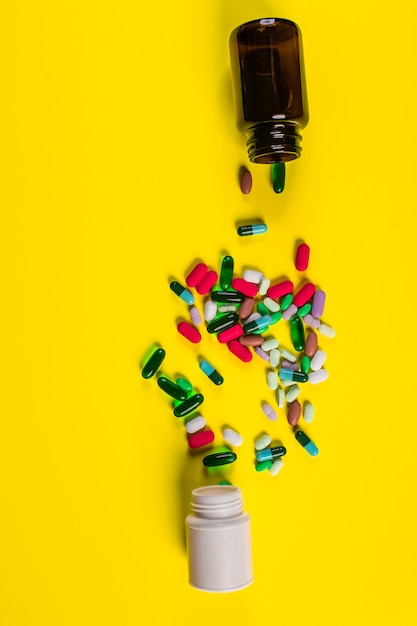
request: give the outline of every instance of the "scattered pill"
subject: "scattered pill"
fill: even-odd
[[[308,453],[312,456],[317,456],[319,452],[318,448],[306,434],[303,431],[299,430],[295,434],[296,439]]]
[[[267,295],[272,298],[278,298],[286,295],[292,292],[294,288],[293,283],[289,280],[285,280],[276,284],[270,285],[267,291]]]
[[[182,389],[188,393],[192,391],[192,384],[186,379],[182,377],[178,377],[176,380],[177,385],[182,388]]]
[[[244,331],[240,324],[236,324],[220,332],[217,336],[218,341],[223,344],[228,343],[233,340],[237,339],[243,335]]]
[[[327,337],[332,338],[335,336],[336,332],[333,328],[326,324],[322,323],[317,327],[318,332],[323,335]]]
[[[295,371],[291,369],[281,368],[278,372],[279,377],[282,381],[287,380],[298,382],[305,382],[308,380],[308,376],[306,373],[299,371]]]
[[[286,359],[291,362],[295,362],[294,363],[297,361],[297,357],[291,353],[291,352],[284,348],[280,347],[278,349],[282,357]]]
[[[186,278],[186,283],[188,287],[193,288],[197,286],[200,281],[206,274],[208,270],[207,265],[204,263],[200,262],[193,268]]]
[[[188,437],[188,443],[189,447],[193,448],[193,449],[202,447],[209,444],[213,442],[215,437],[213,431],[209,429],[197,432]]]
[[[143,378],[148,379],[155,375],[162,363],[166,355],[166,351],[162,348],[158,348],[154,350],[154,351],[144,364],[143,366],[142,373]]]
[[[275,447],[263,449],[256,452],[256,461],[261,462],[271,460],[285,455],[287,451],[284,446],[275,446]]]
[[[239,304],[244,301],[245,295],[241,293],[235,291],[227,290],[219,290],[217,291],[213,291],[211,295],[213,300],[216,302],[227,303],[235,303]]]
[[[268,352],[269,351],[273,349],[277,349],[279,345],[279,343],[277,339],[273,337],[264,341],[262,345],[262,349]]]
[[[238,322],[239,318],[238,314],[234,312],[230,312],[215,319],[209,322],[207,326],[207,331],[210,333],[218,333],[234,325]]]
[[[311,372],[308,376],[308,381],[312,384],[316,384],[324,381],[328,378],[328,374],[327,370],[323,369],[319,369],[319,370]]]
[[[297,314],[298,308],[293,302],[282,314],[283,319],[287,320],[287,321]]]
[[[276,301],[271,298],[267,296],[263,299],[263,304],[266,306],[268,310],[272,312],[276,312],[280,310],[280,306]]]
[[[310,403],[305,403],[303,413],[303,418],[306,423],[310,423],[313,421],[314,417],[314,406]]]
[[[240,343],[242,343],[242,345],[255,347],[258,346],[263,345],[263,339],[261,335],[257,334],[250,334],[246,335],[242,335],[239,339]]]
[[[305,341],[304,326],[301,318],[297,314],[291,319],[290,326],[290,331],[292,343],[295,350],[300,351],[304,349],[305,345]]]
[[[252,297],[247,297],[242,303],[239,308],[239,317],[242,319],[246,319],[253,313],[255,305],[255,301]]]
[[[303,318],[304,317],[308,314],[309,314],[312,308],[312,306],[310,303],[306,303],[298,309],[298,315]]]
[[[185,427],[188,434],[192,434],[201,430],[206,426],[206,421],[204,417],[200,415],[197,415],[197,416],[191,419],[187,422],[186,421]]]
[[[234,430],[230,428],[225,428],[222,432],[223,438],[226,442],[233,446],[238,447],[243,444],[243,439],[241,435],[237,432]]]
[[[297,307],[300,307],[307,303],[308,300],[314,295],[316,288],[314,284],[310,282],[306,282],[294,295],[293,302]]]
[[[230,289],[232,282],[233,278],[234,266],[234,260],[232,256],[228,255],[223,257],[221,266],[220,277],[220,285],[222,290],[226,290]]]
[[[280,360],[280,353],[278,349],[274,348],[270,350],[269,355],[269,360],[270,366],[274,368],[278,367]]]
[[[221,385],[224,381],[224,379],[218,371],[206,360],[202,360],[199,364],[200,368],[207,377],[216,385]]]
[[[283,297],[280,303],[280,308],[283,312],[287,310],[292,303],[293,301],[293,294],[291,293],[289,293]]]
[[[261,346],[258,346],[254,347],[254,352],[261,358],[265,361],[269,361],[270,358],[269,353],[263,350]]]
[[[271,443],[271,437],[268,435],[264,435],[255,441],[255,450],[258,451],[262,450],[268,447]]]
[[[191,321],[196,325],[201,325],[202,323],[202,318],[200,313],[197,307],[194,306],[190,308],[190,313]]]
[[[187,392],[178,385],[178,384],[164,376],[158,376],[158,385],[165,393],[178,400],[183,401],[187,399]]]
[[[243,194],[247,194],[251,192],[252,186],[252,177],[251,172],[247,169],[243,167],[241,169],[239,183],[240,181],[240,188]]]
[[[270,281],[268,278],[264,277],[261,281],[259,285],[258,293],[262,296],[266,295],[268,290],[270,286]]]
[[[208,322],[213,321],[217,314],[217,306],[215,302],[210,299],[205,302],[204,309],[204,318],[206,322]]]
[[[187,322],[183,321],[177,324],[177,329],[180,334],[193,343],[199,343],[201,340],[201,335],[199,331],[193,326]]]
[[[217,311],[220,313],[233,312],[237,312],[237,306],[239,305],[232,303],[228,303],[230,304],[222,304],[217,307]]]
[[[238,340],[234,339],[235,340],[230,341],[227,345],[230,351],[242,361],[245,362],[250,362],[252,359],[252,353],[249,348],[241,344]]]
[[[263,302],[258,302],[257,305],[257,312],[261,315],[266,315],[271,313],[271,311],[265,306]]]
[[[193,294],[190,292],[177,281],[172,281],[170,284],[170,289],[178,296],[188,305],[193,305],[195,301]]]
[[[269,420],[274,421],[277,419],[277,413],[269,403],[263,403],[262,405],[262,409],[264,413]]]
[[[300,370],[305,373],[308,373],[309,370],[311,365],[311,361],[309,357],[305,355],[303,355],[300,361]]]
[[[289,369],[295,371],[299,370],[298,369],[298,364],[295,362],[291,362],[285,359],[283,359],[281,363],[281,367],[285,369]]]
[[[217,282],[218,276],[217,272],[213,270],[209,270],[201,279],[196,286],[197,293],[201,295],[206,295],[215,284]]]
[[[249,334],[253,332],[261,332],[267,328],[271,323],[271,316],[265,315],[251,321],[246,321],[243,326],[243,328],[246,334]]]
[[[312,303],[312,307],[311,312],[314,318],[319,318],[323,315],[326,296],[325,292],[321,290],[317,290],[314,295]]]
[[[283,315],[281,311],[271,312],[271,324],[275,324],[275,323],[279,322]]]
[[[187,415],[193,411],[204,402],[204,398],[203,394],[198,393],[191,396],[174,408],[174,415],[177,417],[183,417]]]
[[[255,468],[257,472],[261,472],[270,469],[272,465],[272,461],[270,459],[269,461],[265,461],[256,463]]]
[[[309,331],[306,338],[304,351],[306,356],[310,357],[314,356],[315,353],[317,349],[318,343],[318,338],[315,332],[313,331]]]
[[[245,324],[260,318],[262,316],[259,312],[255,311],[245,319]],[[266,313],[264,314],[269,314],[267,313]]]
[[[250,270],[245,270],[243,273],[243,278],[245,281],[253,283],[259,285],[263,279],[264,277],[262,272],[256,270],[252,270],[248,269]]]
[[[276,390],[278,386],[278,380],[275,371],[270,371],[268,372],[267,373],[267,382],[268,388],[272,390]]]
[[[203,458],[203,464],[208,467],[212,467],[224,465],[229,464],[235,461],[237,457],[236,453],[229,451],[224,452],[220,452],[207,455]]]
[[[237,277],[232,280],[232,288],[252,299],[258,292],[258,288],[256,284],[247,281],[242,278]]]
[[[260,224],[255,224],[242,226],[238,227],[237,232],[239,236],[248,236],[261,234],[266,233],[268,229],[266,224],[262,223],[258,223]]]
[[[287,420],[290,425],[295,426],[298,422],[300,418],[301,412],[301,406],[297,399],[293,401],[288,406]]]
[[[286,401],[289,403],[293,403],[300,393],[301,389],[298,385],[292,385],[287,391],[285,395]]]
[[[277,394],[277,402],[278,408],[283,408],[284,406],[285,397],[285,393],[283,389],[280,387],[278,387]]]
[[[326,353],[322,350],[317,350],[312,359],[311,358],[311,362],[310,366],[313,371],[317,371],[317,370],[321,369],[326,359]]]
[[[275,193],[282,193],[284,189],[285,185],[285,162],[280,162],[276,163],[273,163],[271,167],[271,177],[273,189]]]
[[[275,458],[269,470],[270,475],[275,476],[280,472],[283,467],[284,464],[282,459],[280,458]]]
[[[295,264],[297,271],[304,271],[308,268],[310,249],[308,245],[302,242],[297,248],[296,255]]]

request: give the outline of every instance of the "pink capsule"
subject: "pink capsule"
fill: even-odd
[[[199,343],[202,337],[199,331],[192,325],[185,321],[182,321],[177,324],[177,329],[179,333],[193,343]]]
[[[217,336],[218,341],[221,343],[227,343],[242,336],[244,332],[242,327],[240,324],[236,324],[220,332]]]
[[[311,313],[313,317],[318,318],[322,316],[324,310],[324,306],[326,298],[325,292],[321,290],[317,290],[314,295],[312,304],[312,308]]]
[[[207,265],[203,263],[198,263],[191,271],[186,278],[186,283],[188,287],[192,288],[196,286],[206,274],[208,270]]]
[[[218,278],[217,272],[213,270],[209,270],[202,278],[198,283],[196,287],[197,292],[201,295],[206,295],[215,284]]]
[[[254,283],[249,282],[241,278],[237,277],[232,280],[232,287],[236,290],[250,298],[255,297],[258,292],[258,285]]]
[[[278,298],[288,294],[292,292],[294,288],[293,284],[290,280],[286,280],[270,286],[267,291],[267,295],[272,298]]]
[[[249,362],[252,358],[252,352],[247,347],[243,345],[236,339],[234,339],[227,344],[230,351],[241,360],[244,362]]]
[[[304,271],[307,269],[309,260],[310,249],[308,245],[303,243],[297,247],[295,263],[296,269],[299,271]]]
[[[298,291],[294,296],[293,300],[293,304],[299,308],[300,307],[307,303],[314,294],[316,290],[316,288],[314,284],[310,282],[306,282]]]
[[[193,449],[201,447],[209,444],[213,442],[215,437],[214,438],[214,433],[209,429],[208,429],[195,433],[188,437],[188,443],[189,447],[193,448]]]

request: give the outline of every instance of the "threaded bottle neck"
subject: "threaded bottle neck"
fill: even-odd
[[[298,158],[301,154],[302,149],[300,144],[302,139],[299,124],[292,122],[272,122],[267,121],[252,125],[246,131],[248,136],[247,145],[249,158],[251,162],[265,164],[270,164],[290,161]]]
[[[200,518],[207,519],[222,519],[234,517],[240,515],[243,511],[243,500],[240,488],[232,485],[215,485],[213,486],[206,486],[197,488],[192,491],[191,509],[194,515]]]

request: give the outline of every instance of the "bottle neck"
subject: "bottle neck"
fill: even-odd
[[[239,516],[243,511],[243,500],[240,488],[232,485],[215,485],[196,488],[192,492],[191,510],[196,517],[207,519],[224,519]]]
[[[300,132],[300,126],[293,122],[272,122],[267,121],[252,125],[246,131],[248,136],[247,145],[249,158],[251,162],[265,164],[281,163],[293,160],[300,157],[302,149],[300,144],[302,139]]]

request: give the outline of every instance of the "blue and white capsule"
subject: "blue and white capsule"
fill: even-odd
[[[215,368],[213,365],[206,360],[201,360],[199,364],[200,368],[213,383],[217,385],[221,385],[224,381],[224,379],[221,375]]]
[[[187,305],[192,306],[195,301],[193,294],[184,287],[177,281],[172,281],[170,284],[170,289],[184,301]]]
[[[276,459],[286,454],[286,448],[283,446],[274,446],[276,447],[271,447],[260,450],[256,453],[256,459],[258,462],[262,462]]]

